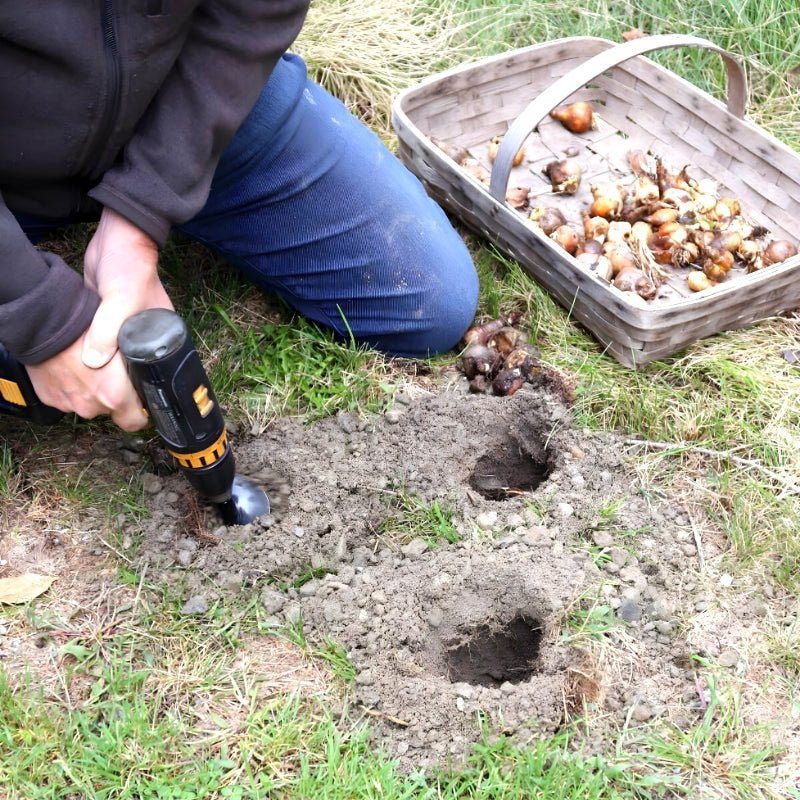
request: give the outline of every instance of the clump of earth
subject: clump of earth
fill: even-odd
[[[457,762],[482,735],[483,724],[518,743],[558,730],[568,715],[591,707],[627,725],[667,716],[679,728],[695,723],[709,697],[690,655],[703,654],[734,671],[742,666],[742,638],[765,610],[759,598],[742,598],[737,608],[739,626],[709,633],[685,621],[710,607],[714,599],[698,575],[699,561],[720,555],[720,540],[699,541],[688,512],[671,498],[641,491],[621,437],[576,429],[563,399],[528,384],[510,398],[468,394],[465,380],[437,392],[403,393],[386,413],[363,417],[345,413],[308,425],[296,419],[279,419],[262,435],[233,437],[239,471],[260,480],[271,494],[272,514],[249,525],[225,528],[209,509],[199,509],[179,474],[145,476],[152,509],[138,553],[139,561],[186,585],[186,613],[201,613],[218,594],[255,590],[274,625],[301,624],[309,642],[340,644],[356,672],[348,708],[369,717],[376,741],[406,768]],[[410,516],[421,509],[439,509],[428,517]]]

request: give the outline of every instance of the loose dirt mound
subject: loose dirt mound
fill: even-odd
[[[520,741],[558,728],[567,713],[593,704],[623,721],[644,721],[663,714],[684,725],[702,709],[704,698],[689,658],[697,650],[684,639],[679,618],[704,600],[696,577],[697,547],[688,516],[672,502],[646,500],[625,464],[625,449],[619,437],[574,430],[568,409],[556,398],[527,386],[509,398],[471,395],[462,384],[441,394],[399,398],[391,412],[365,419],[345,414],[307,426],[295,420],[280,420],[261,438],[235,443],[240,470],[259,476],[272,493],[273,515],[252,525],[207,532],[184,504],[192,502],[179,475],[148,479],[154,508],[139,557],[169,574],[186,569],[189,609],[202,607],[214,594],[257,584],[265,610],[279,623],[303,621],[306,637],[320,643],[331,640],[344,646],[357,674],[353,699],[377,722],[377,739],[407,767],[460,758],[480,735],[482,721]],[[428,528],[407,524],[411,512],[435,507]],[[448,519],[459,537],[438,538]],[[705,558],[718,554],[713,542],[705,542]],[[723,637],[717,637],[714,656],[727,649]]]

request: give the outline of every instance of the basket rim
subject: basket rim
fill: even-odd
[[[391,119],[394,130],[400,135],[397,122],[401,119],[405,126],[419,132],[426,138],[410,117],[405,107],[409,99],[438,82],[444,82],[452,76],[478,69],[484,66],[522,54],[578,42],[591,42],[616,46],[622,43],[601,37],[589,36],[572,36],[539,42],[477,59],[468,60],[442,71],[434,73],[413,84],[402,89],[395,95],[391,110]],[[746,108],[743,118],[736,118],[738,123],[745,125],[769,144],[795,160],[800,157],[796,150],[748,118]],[[652,60],[646,53],[637,57],[643,59],[673,80],[679,81],[705,101],[725,109],[725,104],[692,82]],[[613,68],[625,70],[625,62]],[[736,54],[731,54],[733,58],[741,58]]]
[[[397,93],[393,105],[400,105],[410,95],[421,88],[459,73],[504,59],[517,54],[522,54],[542,49],[559,46],[570,43],[589,42],[607,44],[612,46],[618,43],[613,40],[602,37],[592,36],[572,36],[538,42],[520,48],[516,48],[491,55],[467,60],[459,64],[429,75],[409,86],[402,89]]]

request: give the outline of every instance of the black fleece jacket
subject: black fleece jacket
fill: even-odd
[[[310,0],[13,0],[0,0],[0,341],[23,363],[36,364],[67,348],[88,326],[100,300],[60,258],[32,247],[11,211],[56,218],[95,213],[104,205],[121,214],[163,245],[172,226],[192,218],[203,206],[221,152],[253,106],[277,60],[291,45],[302,25]]]

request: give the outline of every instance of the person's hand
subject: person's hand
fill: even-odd
[[[84,261],[84,282],[100,296],[101,303],[84,338],[82,356],[85,366],[98,369],[107,364],[117,351],[117,338],[120,327],[129,316],[149,308],[174,308],[159,278],[157,269],[158,247],[143,231],[115,212],[104,208],[98,228],[87,248]]]
[[[142,411],[142,404],[129,380],[123,358],[118,352],[101,368],[87,368],[83,361],[86,332],[71,345],[53,357],[36,365],[28,365],[26,369],[37,396],[44,403],[65,412],[71,412],[88,419],[104,414],[110,414],[115,423],[124,430],[133,431],[146,427],[149,421]]]
[[[86,251],[84,265],[85,283],[99,295],[101,302],[90,326],[80,338],[62,352],[40,364],[26,367],[40,401],[66,412],[72,412],[86,418],[108,413],[122,429],[133,431],[144,427],[149,423],[142,411],[142,404],[129,380],[123,359],[117,348],[117,338],[120,327],[128,317],[144,309],[160,307],[172,309],[172,304],[157,275],[158,247],[144,232],[113,211],[104,208],[98,228]]]

